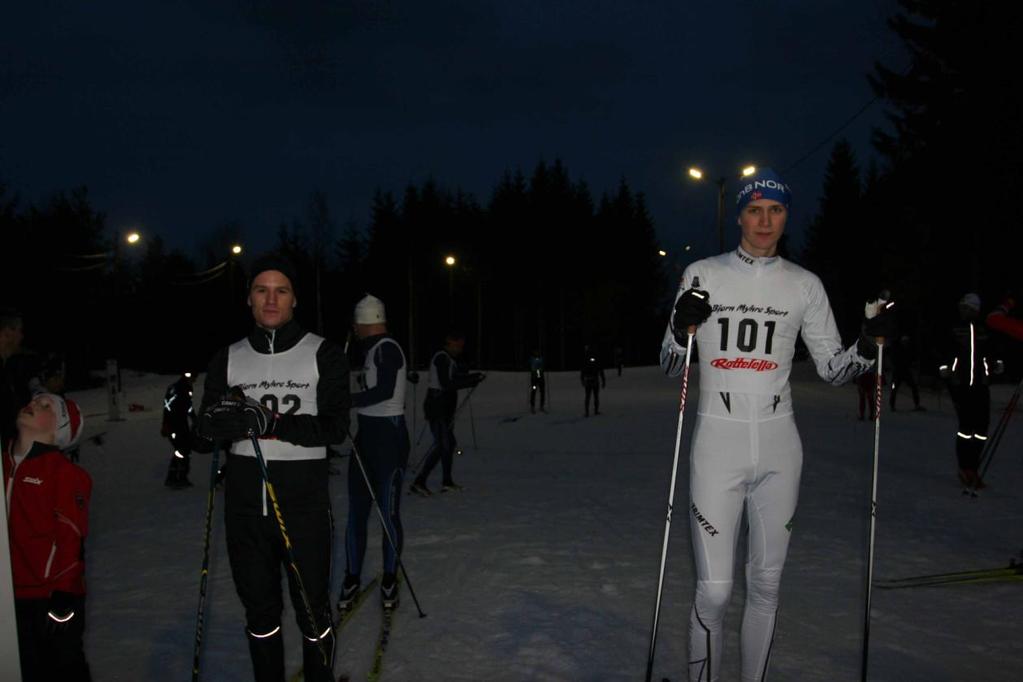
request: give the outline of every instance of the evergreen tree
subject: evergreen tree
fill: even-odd
[[[878,291],[866,291],[864,287],[877,289],[878,284],[867,279],[866,265],[873,255],[864,248],[865,217],[861,210],[862,189],[859,171],[850,145],[844,138],[834,145],[827,166],[818,211],[810,224],[803,253],[803,261],[808,268],[819,276],[826,290],[841,333],[846,338],[856,334],[862,317],[863,302],[876,295]]]
[[[892,131],[876,131],[875,144],[886,160],[883,219],[889,232],[899,233],[901,255],[921,266],[916,275],[919,290],[927,289],[927,317],[937,319],[966,289],[978,289],[989,298],[1019,281],[1015,258],[1023,237],[1009,218],[1022,173],[1018,159],[1023,147],[1023,131],[1019,125],[1023,107],[1019,95],[1022,77],[1019,69],[1006,67],[1016,61],[1016,39],[1023,27],[1023,7],[1018,3],[978,3],[961,0],[900,0],[901,11],[888,22],[910,53],[909,68],[878,64],[870,80],[877,93],[889,102]]]

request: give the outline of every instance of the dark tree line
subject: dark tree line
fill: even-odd
[[[450,328],[462,329],[468,340],[467,360],[491,368],[521,369],[533,348],[542,349],[551,368],[577,367],[586,343],[610,361],[614,347],[621,347],[628,362],[655,363],[665,295],[653,225],[641,193],[634,192],[625,181],[595,202],[585,182],[572,180],[562,162],[539,163],[529,178],[510,171],[499,181],[485,206],[463,191],[443,188],[433,181],[407,187],[400,198],[380,190],[374,198],[366,231],[350,221],[338,230],[324,192],[310,194],[306,215],[279,225],[276,248],[294,261],[298,271],[296,316],[304,326],[344,343],[348,335],[354,303],[367,292],[384,299],[392,332],[410,347],[416,366],[423,367]],[[127,247],[121,234],[109,234],[103,214],[92,207],[85,188],[58,194],[40,205],[24,204],[5,187],[0,187],[0,227],[5,235],[1,271],[4,304],[20,308],[26,316],[27,345],[37,351],[65,351],[76,385],[85,382],[85,372],[112,356],[128,367],[165,372],[202,368],[215,349],[244,334],[252,322],[245,304],[248,276],[244,264],[256,254],[232,257],[229,248],[243,237],[243,227],[235,222],[215,226],[204,236],[197,259],[168,249],[158,235],[146,235],[138,247]],[[456,258],[453,267],[443,262],[448,254]]]
[[[838,142],[831,153],[819,213],[811,225],[803,257],[808,266],[823,277],[844,334],[855,333],[865,299],[887,287],[902,303],[902,328],[917,338],[926,357],[933,357],[956,317],[956,301],[969,290],[980,294],[987,312],[1007,293],[1020,294],[1020,270],[1017,260],[1023,237],[1014,207],[1023,174],[1019,160],[1023,147],[1021,72],[1015,67],[1016,38],[1023,27],[1023,7],[1016,3],[976,3],[964,1],[900,0],[901,11],[888,22],[907,48],[909,64],[877,64],[869,79],[876,93],[886,105],[891,126],[875,132],[874,145],[881,158],[880,168],[869,168],[864,177],[847,142]],[[1011,357],[1019,354],[1015,344],[1005,341],[1002,352]]]
[[[665,285],[660,266],[654,229],[642,194],[633,192],[624,179],[614,191],[603,194],[596,205],[586,183],[572,180],[562,162],[539,163],[528,180],[520,173],[507,173],[494,189],[485,207],[462,191],[445,189],[431,181],[407,188],[400,200],[382,191],[374,199],[366,240],[349,231],[338,246],[345,289],[355,298],[369,291],[388,303],[391,328],[400,338],[409,339],[416,364],[422,366],[450,326],[463,330],[469,340],[468,358],[490,368],[522,368],[534,347],[544,353],[550,367],[577,367],[587,343],[609,360],[614,347],[621,347],[628,362],[655,362],[659,336],[663,330],[663,311],[658,309]],[[448,255],[455,258],[454,266],[444,264]]]

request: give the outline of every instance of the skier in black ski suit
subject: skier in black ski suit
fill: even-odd
[[[953,328],[948,356],[952,359],[939,367],[940,376],[946,380],[958,419],[958,429],[956,435],[956,451],[960,480],[968,489],[977,490],[986,486],[978,474],[979,460],[988,437],[990,414],[989,375],[1001,372],[1001,361],[988,363],[988,333],[984,325],[978,322],[982,302],[977,294],[967,293],[959,302],[960,323]]]
[[[172,453],[164,486],[174,489],[183,489],[193,485],[188,477],[190,469],[190,458],[192,447],[192,430],[194,426],[194,413],[192,399],[193,378],[191,372],[184,372],[180,378],[168,387],[164,397],[161,435],[169,439],[172,447]]]
[[[296,273],[288,260],[271,253],[254,262],[248,300],[256,324],[248,336],[220,351],[212,360],[207,373],[194,450],[202,453],[212,450],[214,441],[229,441],[225,482],[225,524],[227,549],[235,586],[245,610],[246,636],[257,682],[281,682],[284,678],[284,647],[281,626],[282,609],[281,574],[284,563],[296,620],[302,634],[304,675],[307,682],[333,682],[334,635],[329,594],[332,525],[328,482],[327,445],[342,443],[348,433],[350,405],[348,361],[339,345],[303,330],[293,319]],[[257,459],[248,433],[258,437],[311,612],[306,609]],[[238,387],[248,395],[243,401],[229,397],[230,387]]]
[[[591,394],[593,398],[594,415],[600,415],[599,393],[601,388],[607,386],[604,371],[589,346],[585,346],[583,362],[580,375],[580,379],[585,391],[584,408],[585,406],[584,416],[589,417],[589,409]]]
[[[536,408],[536,396],[538,391],[540,398],[540,410],[545,413],[546,393],[546,377],[544,365],[544,359],[538,349],[533,351],[530,361],[530,388],[529,399],[531,412],[535,414]]]
[[[460,389],[475,388],[486,376],[478,372],[470,373],[458,359],[464,350],[465,338],[460,332],[452,331],[446,336],[444,348],[436,352],[431,360],[428,392],[424,404],[424,412],[434,440],[418,475],[410,486],[411,491],[424,496],[429,496],[431,492],[426,483],[431,472],[438,462],[442,463],[443,478],[441,492],[459,490],[463,487],[455,483],[452,477],[453,458],[457,445],[454,430],[454,422],[457,405],[457,394]]]
[[[896,412],[896,395],[901,384],[905,383],[910,387],[915,411],[925,411],[920,402],[919,388],[914,375],[916,360],[916,353],[913,341],[908,335],[902,335],[894,346],[893,353],[893,375],[889,400],[891,410]]]

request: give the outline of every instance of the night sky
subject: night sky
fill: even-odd
[[[0,35],[0,178],[29,202],[84,183],[111,230],[136,225],[191,253],[205,231],[232,219],[242,223],[246,245],[268,247],[280,222],[304,218],[311,190],[326,191],[338,235],[348,219],[366,226],[373,190],[380,188],[400,195],[406,185],[432,177],[445,187],[462,187],[484,203],[504,170],[519,168],[528,176],[538,160],[562,159],[575,179],[584,178],[597,198],[625,177],[634,190],[646,192],[658,233],[669,249],[689,241],[698,256],[713,252],[714,185],[695,186],[683,177],[687,163],[700,162],[716,177],[748,161],[785,169],[828,137],[873,96],[865,77],[876,58],[898,68],[906,59],[884,20],[895,10],[893,1],[779,0],[769,3],[476,1],[234,2],[20,2],[5,9]],[[796,193],[790,229],[796,240],[816,207],[830,142],[785,175]],[[878,102],[844,131],[866,168],[871,127],[884,123],[884,109]]]

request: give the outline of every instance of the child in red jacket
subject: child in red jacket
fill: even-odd
[[[84,580],[84,541],[87,531],[87,515],[92,483],[88,474],[65,457],[62,451],[75,443],[81,431],[82,418],[76,403],[54,394],[44,393],[38,395],[17,414],[17,436],[4,446],[3,464],[20,657],[24,682],[39,680],[86,681],[91,679],[83,648],[85,587]]]

